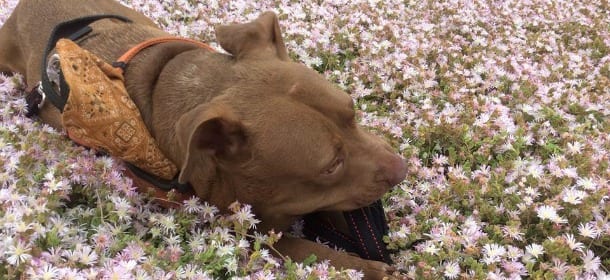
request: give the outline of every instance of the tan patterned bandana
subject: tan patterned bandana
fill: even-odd
[[[67,102],[62,115],[62,122],[70,138],[77,143],[87,147],[101,150],[128,162],[149,173],[167,180],[173,179],[178,171],[176,166],[164,156],[146,127],[138,110],[125,89],[124,80],[121,69],[113,67],[68,39],[60,39],[56,46],[56,50],[59,55],[61,69],[70,90]]]

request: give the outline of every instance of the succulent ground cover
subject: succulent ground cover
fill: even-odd
[[[610,279],[610,123],[610,5],[606,0],[550,1],[411,1],[407,0],[365,1],[187,1],[123,0],[125,4],[145,13],[173,34],[201,39],[214,44],[213,25],[252,20],[263,10],[277,11],[291,57],[317,70],[351,94],[361,112],[359,122],[386,136],[408,161],[408,178],[383,199],[391,229],[386,239],[400,275],[412,279]],[[162,209],[134,190],[129,180],[121,176],[122,164],[73,144],[62,134],[24,116],[23,82],[16,76],[0,76],[0,226],[0,279],[53,279],[358,279],[362,274],[351,270],[341,270],[313,257],[301,264],[273,256],[269,246],[285,233],[251,233],[257,222],[248,205],[235,203],[226,216],[213,206],[192,198],[175,210]],[[5,21],[17,1],[0,0],[0,23]]]

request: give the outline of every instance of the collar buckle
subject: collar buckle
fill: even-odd
[[[36,92],[40,95],[41,99],[39,103],[36,105],[39,110],[45,105],[46,101],[46,95],[44,91],[43,92],[42,84],[43,83],[39,82],[37,87],[36,88]]]

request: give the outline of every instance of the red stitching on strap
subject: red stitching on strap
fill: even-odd
[[[346,236],[346,235],[339,231],[334,228],[336,227],[330,227],[326,224],[322,224],[322,227],[324,227],[328,230],[335,233],[336,235],[352,244],[355,244],[355,242],[351,239]]]
[[[374,232],[369,222],[368,217],[364,211],[364,209],[363,208],[359,209],[363,212],[366,223],[373,238],[379,254],[382,258],[383,256],[383,252],[381,248]]]
[[[350,216],[350,219],[358,237],[363,248],[366,248],[365,243],[361,235],[359,230],[358,229],[356,222],[355,222],[353,217],[351,214],[347,214]],[[364,250],[367,259],[371,259],[370,254],[369,256],[368,250]]]

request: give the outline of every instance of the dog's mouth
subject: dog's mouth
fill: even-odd
[[[361,208],[366,207],[372,204],[381,198],[385,194],[385,190],[384,192],[357,196],[348,198],[324,207],[319,208],[317,211],[350,211]]]

